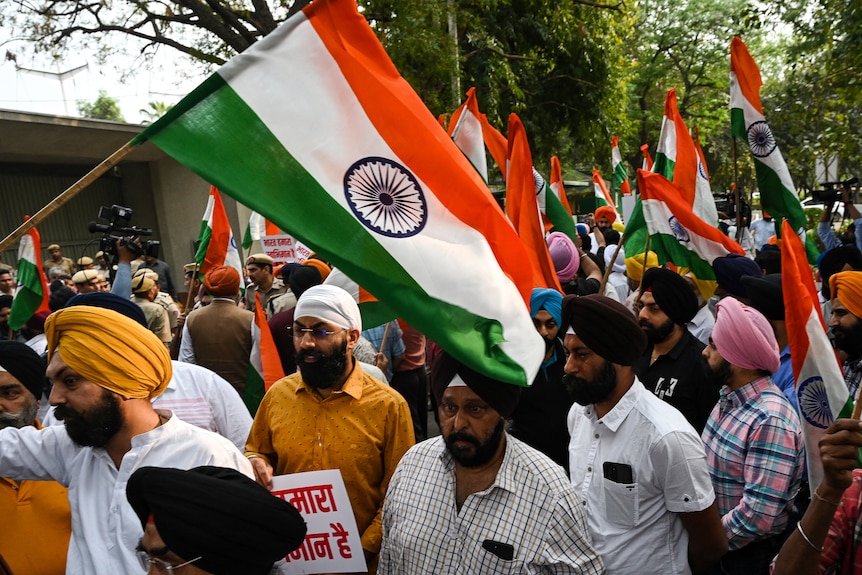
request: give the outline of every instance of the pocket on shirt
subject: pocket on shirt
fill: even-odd
[[[639,484],[620,484],[603,478],[603,485],[605,500],[605,506],[606,518],[611,524],[624,527],[633,527],[639,525]]]
[[[482,573],[488,575],[519,575],[525,573],[524,560],[517,558],[510,560],[505,560],[498,557],[487,551],[485,555],[482,559]]]

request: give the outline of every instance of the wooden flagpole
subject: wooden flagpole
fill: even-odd
[[[76,195],[117,164],[137,146],[130,142],[119,149],[49,203],[0,242],[0,252],[5,250],[31,229],[39,224]]]

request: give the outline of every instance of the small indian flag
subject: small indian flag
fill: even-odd
[[[617,215],[617,221],[622,221],[616,207],[614,202],[600,173],[597,169],[592,169],[592,179],[596,208],[607,206],[612,208]]]
[[[195,259],[199,267],[199,273],[202,278],[212,269],[219,266],[234,267],[243,278],[243,268],[226,213],[218,190],[215,186],[211,186],[208,202],[203,216]]]
[[[265,216],[358,282],[406,321],[470,367],[500,381],[527,386],[532,382],[544,356],[544,344],[532,324],[528,304],[533,286],[526,249],[494,200],[484,181],[393,65],[354,0],[317,0],[229,62],[135,139],[133,145],[148,140],[245,205]]]
[[[625,166],[622,161],[622,157],[619,148],[618,137],[614,136],[612,140],[612,165],[613,171],[612,186],[612,190],[616,192],[620,192],[625,195],[631,195],[631,190]]]
[[[744,255],[744,249],[717,228],[706,223],[694,213],[692,207],[676,185],[660,174],[638,170],[638,185],[641,195],[643,213],[651,240],[650,249],[657,253],[662,263],[671,262],[677,266],[689,268],[696,277],[702,280],[715,280],[715,275],[711,263],[717,258],[733,253]]]
[[[475,93],[475,87],[471,87],[467,93],[467,100],[454,112],[450,121],[450,135],[454,141],[485,181],[488,182],[488,172],[482,126],[478,104]]]
[[[264,395],[274,383],[285,376],[279,355],[272,336],[263,307],[260,301],[260,294],[256,292],[255,297],[256,301],[254,321],[252,323],[252,348],[251,346],[249,368],[243,400],[253,417]]]
[[[42,264],[40,241],[40,236],[36,228],[32,229],[22,236],[19,242],[17,279],[18,283],[17,291],[13,302],[8,321],[9,327],[13,330],[19,330],[36,313],[42,311],[50,311],[48,305],[49,291],[46,278],[43,271]]]
[[[684,121],[678,110],[677,103],[676,90],[672,89],[667,92],[663,121],[656,153],[656,159],[652,171],[662,174],[680,188],[695,213],[699,218],[712,225],[718,225],[718,215],[705,166],[702,162],[694,142]]]
[[[249,223],[243,238],[242,246],[246,251],[252,246],[254,241],[259,241],[263,236],[272,235],[279,235],[278,227],[259,213],[252,211],[249,218]]]
[[[785,219],[781,249],[782,263],[782,286],[789,345],[806,451],[809,482],[814,487],[819,485],[823,477],[819,448],[819,441],[825,430],[835,419],[851,417],[853,409],[853,403],[844,380],[841,366],[829,341],[811,270],[808,263],[804,246],[789,222]]]

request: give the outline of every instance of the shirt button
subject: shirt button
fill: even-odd
[[[601,438],[599,437],[601,436],[597,433],[593,436],[597,439]]]
[[[588,467],[587,471],[590,472],[592,472],[592,467]]]

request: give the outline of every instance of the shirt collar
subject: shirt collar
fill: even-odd
[[[738,408],[755,399],[771,384],[771,376],[764,376],[746,384],[737,390],[732,390],[726,386],[722,386],[720,393],[720,402],[723,410],[728,407]]]
[[[641,395],[645,389],[640,381],[636,376],[631,387],[617,403],[601,420],[604,425],[613,432],[616,432],[629,414],[639,402]],[[595,421],[599,420],[595,416],[595,406],[588,406],[588,415]]]
[[[354,367],[347,379],[341,388],[332,392],[330,397],[343,395],[345,394],[357,400],[361,399],[364,386],[364,372],[360,366],[358,361],[354,359]],[[313,388],[303,381],[301,385],[297,388],[297,392],[313,392]]]

